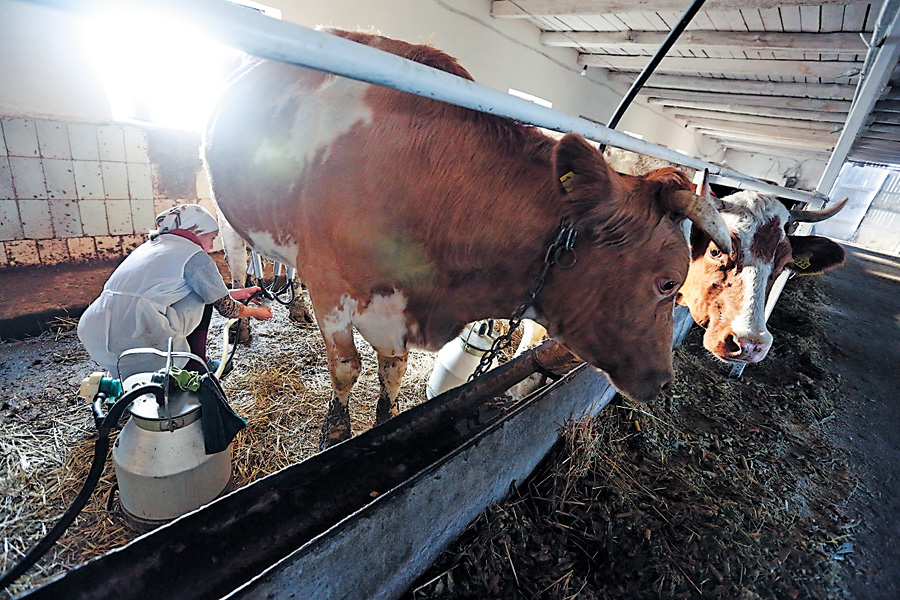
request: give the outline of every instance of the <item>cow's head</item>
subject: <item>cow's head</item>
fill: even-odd
[[[710,199],[694,195],[685,174],[671,168],[659,169],[642,176],[620,175],[608,167],[601,154],[577,136],[567,135],[558,142],[554,157],[555,174],[560,180],[560,201],[578,230],[577,261],[570,270],[551,269],[546,289],[537,300],[537,307],[549,332],[585,361],[605,371],[619,390],[635,401],[651,400],[673,379],[672,348],[674,298],[685,279],[689,264],[689,251],[682,223],[687,218],[729,252],[731,240],[724,222]]]
[[[706,329],[703,341],[704,347],[719,359],[735,363],[754,363],[763,359],[771,348],[772,336],[766,328],[765,305],[773,284],[785,268],[797,274],[819,273],[841,264],[845,253],[839,245],[825,238],[816,236],[793,236],[786,233],[792,222],[822,220],[831,216],[843,207],[844,201],[822,211],[788,211],[775,196],[752,191],[742,191],[722,198],[720,211],[731,232],[733,249],[730,254],[721,251],[704,232],[694,227],[691,234],[691,265],[687,280],[678,296],[678,302],[689,307],[694,320]]]

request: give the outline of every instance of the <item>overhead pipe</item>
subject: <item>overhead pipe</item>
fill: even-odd
[[[728,176],[746,182],[747,187],[803,202],[821,200],[815,194],[776,186],[727,168],[694,158],[655,144],[651,144],[585,119],[565,114],[386,52],[296,24],[269,18],[251,9],[219,0],[69,0],[17,0],[88,16],[107,10],[137,8],[163,11],[205,28],[210,35],[231,46],[253,55],[322,71],[402,91],[561,132],[573,132],[593,141],[648,155],[699,170],[707,169],[713,174]]]

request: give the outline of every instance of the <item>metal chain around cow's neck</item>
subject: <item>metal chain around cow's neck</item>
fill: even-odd
[[[512,335],[521,323],[523,317],[545,285],[547,276],[551,267],[556,265],[565,270],[572,268],[577,262],[577,255],[574,249],[574,245],[578,232],[566,217],[560,221],[560,229],[555,239],[548,248],[540,274],[536,277],[534,286],[529,292],[527,300],[516,310],[510,319],[507,333],[500,336],[493,342],[490,349],[482,356],[478,365],[468,381],[471,381],[485,373],[490,368],[493,361],[501,351],[509,347],[512,342]],[[571,253],[571,258],[564,262],[560,260],[564,253]]]

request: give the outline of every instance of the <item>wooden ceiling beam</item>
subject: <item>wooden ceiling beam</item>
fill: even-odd
[[[797,33],[685,30],[676,41],[674,47],[681,50],[752,51],[773,51],[865,54],[868,48],[857,33]],[[597,49],[613,49],[620,48],[630,53],[653,52],[665,41],[670,32],[628,30],[624,31],[605,32],[561,31],[545,32],[540,35],[540,42],[547,46]]]
[[[718,73],[729,75],[795,76],[805,77],[838,78],[859,69],[863,62],[849,61],[817,61],[757,59],[717,58],[668,56],[662,60],[657,68],[657,72]],[[623,56],[608,54],[582,54],[578,58],[578,65],[625,71],[641,71],[650,60],[650,56]]]
[[[683,12],[687,6],[684,0],[492,0],[491,5],[491,15],[496,18],[517,18],[567,16],[585,16],[637,12]],[[703,11],[775,8],[781,6],[808,4],[808,0],[707,0],[703,7]],[[846,4],[848,0],[816,0],[816,5]]]
[[[825,122],[844,123],[844,114],[838,113],[798,109],[763,107],[765,106],[746,106],[735,104],[726,104],[722,103],[660,98],[648,98],[647,103],[671,107],[708,110],[738,114],[747,114],[780,118],[793,118],[805,120],[815,120]]]
[[[709,119],[730,121],[740,123],[749,123],[774,127],[798,127],[831,133],[839,130],[839,126],[834,123],[777,117],[772,117],[706,110],[664,107],[663,111],[681,121],[692,122],[698,120]]]
[[[856,86],[848,84],[814,84],[715,78],[679,75],[653,74],[643,90],[660,89],[678,89],[688,91],[748,94],[841,100],[852,100]],[[637,75],[611,71],[607,76],[610,81],[631,85]]]
[[[686,121],[690,127],[727,132],[740,133],[752,133],[777,136],[786,135],[800,137],[807,137],[818,140],[828,140],[833,137],[833,142],[837,142],[837,133],[813,128],[791,127],[782,125],[777,127],[766,125],[726,120],[712,119],[694,119]]]
[[[825,162],[830,155],[829,151],[818,151],[810,149],[800,149],[794,148],[786,149],[782,147],[775,148],[770,146],[747,143],[743,143],[721,140],[714,140],[723,145],[728,150],[751,153],[763,154],[785,158],[815,159]]]
[[[900,100],[880,100],[876,103],[874,108],[876,112],[900,113]]]
[[[813,148],[823,150],[829,150],[835,145],[836,141],[821,141],[814,139],[798,139],[792,136],[760,135],[756,134],[736,133],[708,130],[701,128],[697,128],[698,131],[706,135],[724,140],[730,140],[740,142],[752,142],[763,143],[774,146],[780,146],[806,148]]]
[[[864,128],[861,132],[857,139],[857,140],[866,139],[872,139],[895,143],[900,142],[900,132],[888,132],[865,130]]]
[[[850,109],[851,103],[848,101],[785,97],[772,97],[743,94],[724,94],[705,92],[690,92],[678,90],[666,90],[661,92],[649,91],[645,94],[649,100],[668,100],[695,101],[733,105],[795,109],[822,112],[832,112],[846,114]]]

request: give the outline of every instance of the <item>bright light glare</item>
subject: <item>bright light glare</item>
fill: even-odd
[[[213,41],[197,30],[175,20],[156,13],[128,11],[110,11],[87,22],[85,33],[86,49],[106,88],[115,120],[150,122],[161,126],[198,131],[202,130],[228,70],[228,65],[236,57],[237,52]]]

